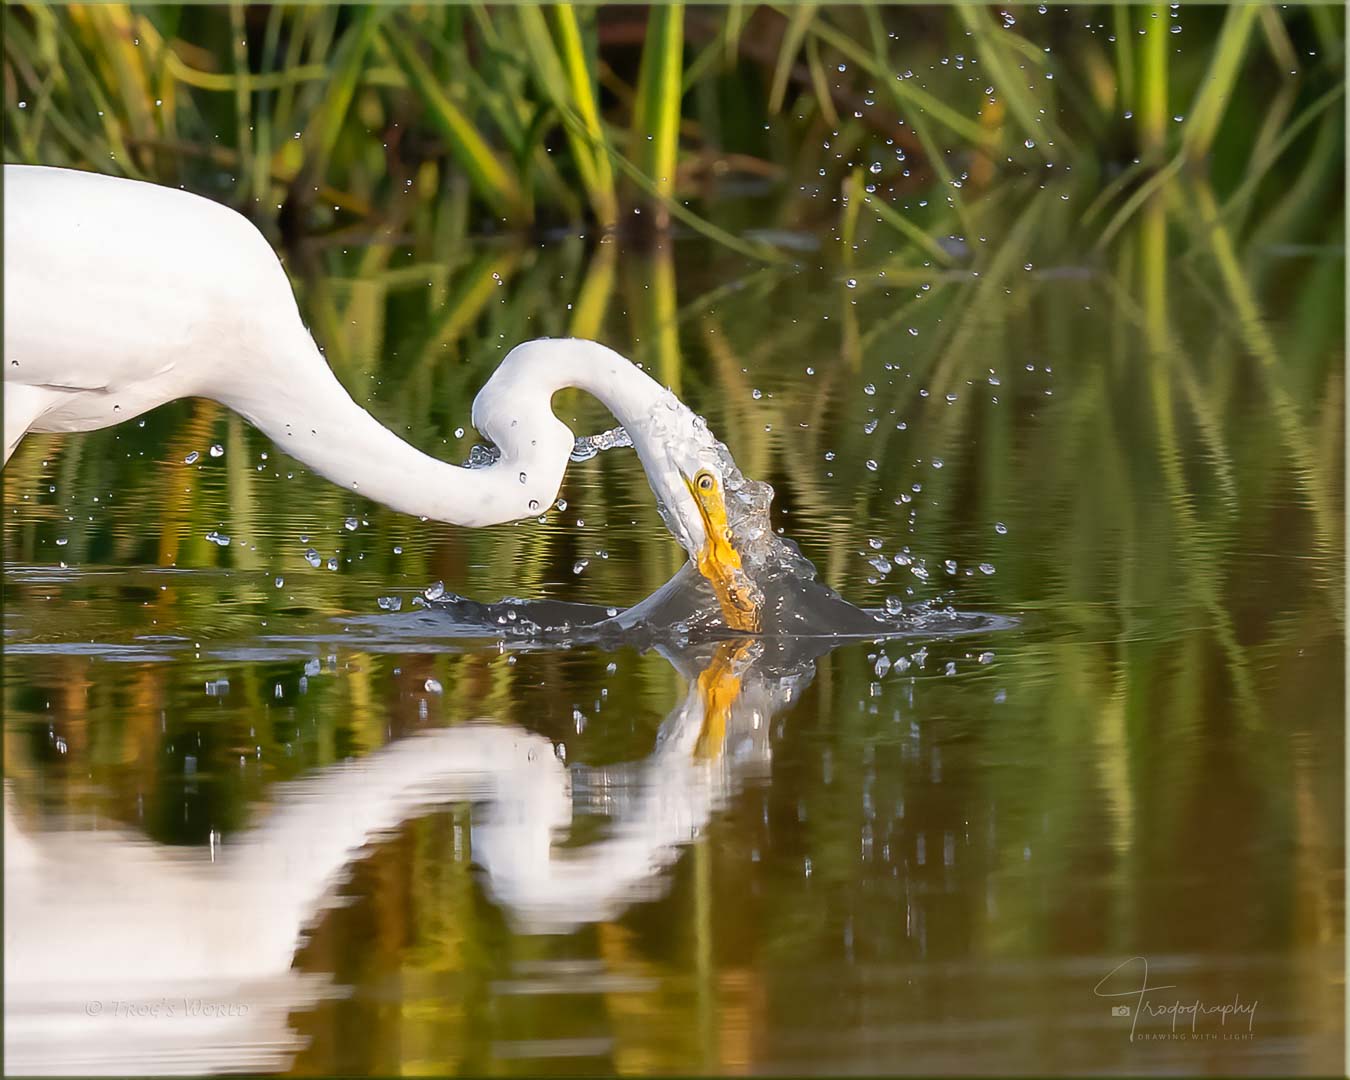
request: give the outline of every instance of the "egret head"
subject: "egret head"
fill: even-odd
[[[634,438],[667,525],[713,589],[729,628],[756,633],[760,628],[761,595],[746,570],[733,528],[739,506],[735,489],[742,481],[725,448],[712,436],[704,422],[671,397],[676,409],[655,419],[654,426],[663,430]]]

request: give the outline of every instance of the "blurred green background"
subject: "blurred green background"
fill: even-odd
[[[921,599],[1020,617],[1016,632],[937,643],[905,675],[877,673],[875,646],[835,651],[783,722],[771,776],[752,779],[670,875],[668,896],[571,936],[516,935],[445,845],[467,807],[411,824],[360,866],[352,908],[328,917],[303,963],[341,972],[358,994],[297,1021],[316,1040],[300,1071],[910,1069],[1333,1072],[1343,1064],[1345,15],[1339,6],[722,7],[9,6],[4,48],[5,159],[107,171],[187,187],[241,209],[279,248],[317,341],[354,396],[417,446],[454,462],[468,456],[471,397],[512,344],[538,334],[595,336],[654,369],[723,437],[746,474],[775,484],[777,522],[854,602]],[[680,562],[634,457],[612,452],[568,470],[563,509],[515,526],[476,532],[409,520],[311,477],[239,420],[207,402],[178,402],[109,432],[26,439],[4,473],[6,770],[31,821],[97,811],[174,844],[244,828],[274,782],[369,750],[408,730],[484,714],[549,734],[582,764],[639,759],[682,689],[659,657],[586,652],[514,659],[487,647],[344,642],[348,619],[435,582],[482,600],[508,593],[630,604],[663,582]],[[1091,983],[1133,952],[1171,960],[1200,996],[1266,997],[1261,1045],[1138,1051],[1092,1019]],[[497,989],[515,962],[585,957],[659,988],[526,1006]],[[612,1039],[599,1059],[507,1058],[502,1045],[584,1029]],[[580,435],[610,425],[594,401],[564,394],[555,404]],[[300,651],[323,665],[302,691]],[[201,693],[216,678],[231,680],[226,700]],[[932,858],[951,835],[953,864]]]

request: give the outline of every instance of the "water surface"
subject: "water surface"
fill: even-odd
[[[802,263],[766,269],[690,235],[652,251],[637,242],[486,243],[449,267],[412,248],[327,250],[297,285],[334,367],[360,400],[421,448],[458,462],[468,456],[471,396],[517,340],[579,330],[567,307],[585,290],[604,299],[591,333],[648,366],[705,416],[747,475],[775,485],[774,520],[845,597],[863,607],[982,613],[971,625],[918,625],[888,641],[528,641],[414,602],[433,583],[482,604],[509,597],[619,611],[649,596],[682,566],[633,453],[619,448],[570,467],[559,507],[531,522],[474,532],[397,516],[317,479],[211,403],[176,403],[112,432],[28,439],[4,474],[7,1052],[12,1067],[377,1073],[760,1072],[1333,1072],[1343,1056],[1343,250],[1244,250],[1261,333],[1226,300],[1204,249],[1175,236],[1161,263],[1141,264],[1132,234],[1106,255],[1077,246],[1058,191],[1031,184],[980,219],[982,243],[954,266],[858,271],[822,235]],[[1113,1016],[1147,961],[1152,1004],[1240,1004],[1223,1025],[1209,1013],[1173,1040],[1168,1016]],[[611,426],[594,401],[564,393],[555,404],[580,435]]]

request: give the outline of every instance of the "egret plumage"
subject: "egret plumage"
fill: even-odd
[[[604,404],[630,436],[669,528],[710,582],[732,628],[756,630],[757,609],[728,528],[725,489],[714,438],[672,394],[626,358],[599,343],[578,339],[540,339],[516,346],[474,398],[472,423],[501,453],[481,469],[456,466],[426,455],[381,424],[349,395],[322,356],[301,317],[287,274],[266,238],[243,215],[199,195],[144,182],[60,168],[5,165],[4,459],[27,432],[83,432],[119,424],[169,401],[192,396],[212,399],[238,413],[291,455],[333,483],[407,514],[473,528],[536,516],[555,501],[576,440],[551,409],[552,394],[566,387],[583,389]]]

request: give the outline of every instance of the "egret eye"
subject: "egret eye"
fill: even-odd
[[[710,492],[715,489],[716,483],[715,479],[710,472],[703,470],[698,473],[695,478],[695,482],[697,486],[701,491]]]

